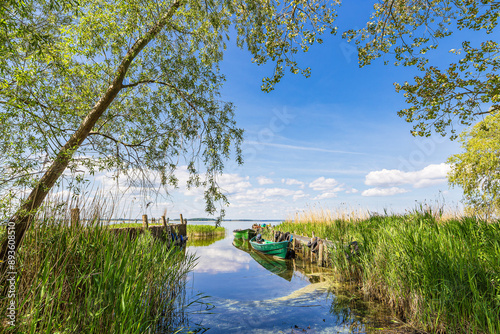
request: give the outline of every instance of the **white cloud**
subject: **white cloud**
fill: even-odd
[[[218,177],[217,183],[220,187],[224,193],[235,193],[243,191],[251,186],[249,181],[249,177],[243,177],[237,174],[223,174]]]
[[[386,188],[381,188],[375,187],[377,188],[371,188],[364,191],[363,191],[361,195],[366,197],[385,196],[390,196],[398,194],[400,194],[408,192],[408,190],[396,187]]]
[[[370,186],[381,187],[392,187],[404,184],[410,184],[416,188],[422,188],[446,182],[446,176],[450,169],[450,165],[445,163],[439,164],[432,164],[418,171],[408,172],[404,172],[396,169],[390,170],[384,169],[380,171],[373,171],[367,174],[365,178],[365,184]]]
[[[242,207],[253,206],[257,204],[263,205],[261,204],[271,205],[271,203],[286,202],[286,197],[291,197],[294,201],[300,198],[309,196],[301,190],[296,191],[288,189],[280,188],[251,188],[239,193],[229,196],[229,200],[231,203],[231,207]]]
[[[275,182],[271,179],[267,178],[263,176],[261,176],[257,177],[257,178],[259,185],[273,184]]]
[[[328,190],[333,191],[338,191],[343,190],[342,185],[339,184],[335,179],[331,178],[320,177],[309,184],[309,187],[317,191],[324,191]]]
[[[295,201],[300,198],[309,197],[309,195],[304,193],[303,191],[297,191],[293,196],[293,200]]]
[[[337,197],[337,193],[344,190],[344,184],[340,184],[339,182],[332,178],[319,177],[315,180],[309,184],[309,187],[316,191],[320,191],[323,193],[312,199],[319,200]]]
[[[286,197],[287,196],[292,196],[296,194],[298,192],[292,190],[281,188],[269,188],[271,189],[267,189],[263,190],[262,194],[267,197],[278,196],[282,196]]]
[[[349,194],[354,194],[359,192],[358,190],[354,188],[351,188],[345,191],[347,192],[344,193]]]
[[[312,199],[316,200],[320,200],[324,199],[333,198],[337,197],[337,193],[333,192],[325,192],[320,195],[319,195]]]
[[[304,182],[294,179],[282,179],[281,182],[287,185],[298,185],[302,190],[305,186]]]

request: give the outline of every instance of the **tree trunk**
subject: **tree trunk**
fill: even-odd
[[[131,64],[136,57],[149,42],[163,29],[166,24],[172,17],[183,1],[184,0],[180,0],[173,3],[172,7],[155,23],[143,37],[138,39],[128,51],[121,62],[115,74],[115,78],[101,98],[94,106],[84,119],[79,127],[64,146],[60,150],[56,157],[49,168],[42,177],[36,186],[14,215],[10,222],[15,222],[15,248],[17,252],[36,212],[53,186],[67,167],[74,154],[89,134],[93,127],[115,98],[123,87],[123,81]],[[6,265],[8,246],[8,239],[5,239],[2,245],[0,253],[0,259],[4,261],[1,263],[0,272],[4,272]]]

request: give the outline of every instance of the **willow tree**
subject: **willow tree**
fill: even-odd
[[[2,59],[0,85],[0,115],[1,187],[5,196],[7,189],[32,188],[9,219],[16,223],[16,246],[20,243],[35,213],[65,170],[75,171],[83,166],[90,174],[100,170],[109,170],[130,176],[132,181],[149,172],[158,173],[163,186],[176,186],[175,169],[180,158],[186,159],[190,176],[189,185],[205,187],[206,211],[215,211],[214,201],[226,200],[217,187],[216,176],[223,171],[224,162],[234,154],[237,163],[242,163],[240,148],[242,133],[233,120],[234,108],[230,102],[221,101],[219,92],[224,78],[218,67],[234,29],[237,46],[249,49],[256,64],[274,63],[274,70],[263,82],[262,90],[271,91],[287,70],[308,76],[309,68],[300,68],[293,55],[320,41],[319,35],[326,31],[334,32],[333,26],[335,1],[319,0],[304,1],[158,0],[95,0],[83,1],[77,6],[67,6],[65,1],[23,1],[23,15],[12,20],[1,41],[9,44],[7,56]],[[28,35],[19,32],[26,26],[45,38],[33,48]],[[1,10],[9,17],[17,14],[14,2],[5,2]]]

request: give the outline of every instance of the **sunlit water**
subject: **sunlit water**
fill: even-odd
[[[248,244],[237,243],[241,248],[235,248],[232,230],[239,228],[250,228],[253,222],[223,222],[226,232],[226,236],[201,242],[189,241],[187,251],[198,256],[197,264],[193,272],[189,274],[187,284],[187,299],[193,301],[203,295],[202,303],[194,303],[187,310],[190,329],[213,334],[218,333],[350,333],[354,331],[361,333],[368,332],[363,324],[356,320],[345,318],[346,310],[341,314],[332,311],[332,304],[336,297],[331,291],[332,281],[328,271],[322,268],[310,267],[306,270],[291,260],[279,261],[274,267],[272,259],[260,258],[247,249]]]

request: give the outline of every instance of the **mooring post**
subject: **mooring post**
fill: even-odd
[[[183,224],[184,224],[183,216],[184,215],[180,214],[180,223]]]
[[[330,265],[328,249],[328,248],[325,244],[324,249],[324,255],[325,267],[329,267]]]
[[[162,222],[162,224],[164,227],[167,226],[167,223],[165,215],[164,214],[161,218]]]
[[[78,227],[80,222],[80,210],[78,207],[76,208],[71,209],[71,227]]]
[[[143,226],[144,229],[148,229],[148,217],[146,214],[142,216]]]
[[[321,240],[317,243],[319,243],[318,252],[318,265],[322,267],[323,267],[323,254],[324,248],[323,241]]]

